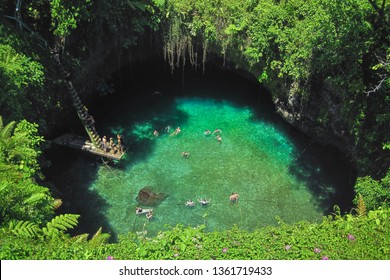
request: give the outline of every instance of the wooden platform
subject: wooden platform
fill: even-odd
[[[56,144],[65,146],[77,149],[110,159],[116,160],[120,160],[124,154],[125,153],[117,153],[115,154],[107,152],[107,153],[102,150],[95,148],[95,146],[90,141],[83,137],[70,134],[65,134],[53,140],[52,142]]]

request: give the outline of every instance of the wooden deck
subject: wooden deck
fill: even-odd
[[[105,152],[102,150],[96,148],[90,141],[83,137],[70,134],[65,134],[53,140],[53,143],[77,149],[110,159],[116,160],[120,160],[124,154],[125,153],[118,153],[114,154],[114,153]]]

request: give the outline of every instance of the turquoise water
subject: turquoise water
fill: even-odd
[[[68,157],[60,163],[53,157],[53,168],[48,177],[61,189],[65,201],[64,212],[81,213],[82,231],[92,231],[102,225],[106,231],[121,235],[130,231],[153,235],[169,226],[180,224],[188,226],[206,225],[206,229],[211,231],[228,229],[235,225],[248,230],[277,224],[276,216],[288,223],[304,220],[318,221],[332,206],[350,198],[349,166],[307,138],[278,121],[270,109],[256,103],[256,93],[251,85],[236,85],[245,81],[214,78],[213,82],[196,79],[187,85],[187,89],[179,94],[172,88],[170,93],[153,94],[152,88],[145,88],[140,98],[127,100],[115,105],[112,111],[100,119],[101,131],[108,135],[119,132],[124,134],[128,149],[126,158],[118,164],[106,164],[74,151],[66,151]],[[147,185],[158,193],[163,193],[167,196],[161,203],[152,207],[140,205],[136,198],[139,190]],[[143,215],[135,215],[136,206],[154,209],[154,217],[150,221]],[[221,143],[217,139],[216,134],[207,136],[203,132],[207,130],[221,129]],[[177,136],[171,136],[163,129],[171,125],[171,132],[180,125],[181,131]],[[229,195],[236,191],[240,197],[237,203],[229,202]],[[197,201],[203,197],[212,201],[206,206],[200,205]],[[184,206],[189,198],[196,202],[196,207]],[[182,157],[181,152],[190,152],[189,158]],[[154,129],[160,133],[158,137],[153,135]]]

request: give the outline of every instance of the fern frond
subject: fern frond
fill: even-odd
[[[358,216],[360,217],[365,216],[367,212],[363,197],[359,192],[359,197],[357,205],[357,207],[356,211]]]
[[[45,235],[52,237],[56,235],[59,235],[60,232],[65,232],[66,230],[74,228],[78,223],[78,219],[80,215],[72,214],[64,214],[54,217],[51,221],[47,223],[46,227],[42,229]]]
[[[63,202],[61,199],[55,199],[52,204],[53,209],[56,210],[60,208],[62,206]]]
[[[90,240],[91,245],[95,246],[99,246],[105,244],[109,241],[110,237],[111,237],[110,234],[107,233],[103,233],[98,236]]]
[[[11,138],[12,133],[16,125],[16,121],[11,121],[4,127],[0,130],[0,140],[6,140],[10,138]]]
[[[102,227],[101,226],[93,236],[91,239],[91,241],[95,240],[96,239],[101,235],[102,231]]]
[[[336,220],[343,218],[341,216],[341,211],[339,206],[338,205],[334,205],[333,207],[333,211],[335,211],[331,214],[333,214]]]
[[[74,243],[79,243],[84,242],[88,240],[89,234],[87,233],[79,235],[73,237],[72,240],[74,240]]]
[[[102,233],[102,227],[100,227],[96,233],[93,236],[90,241],[90,243],[94,246],[99,246],[103,244],[107,243],[110,237],[110,234]]]
[[[11,221],[9,224],[9,230],[16,235],[20,236],[37,237],[40,231],[39,226],[33,223],[34,222],[26,221]]]
[[[47,195],[43,193],[37,193],[30,196],[30,197],[24,200],[24,203],[27,204],[32,204],[41,200],[47,197]]]

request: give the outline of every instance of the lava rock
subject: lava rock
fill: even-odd
[[[152,188],[147,186],[147,187],[142,188],[139,192],[137,197],[137,201],[142,205],[149,206],[155,206],[163,201],[166,197],[167,196],[163,193],[157,193],[152,190]]]

